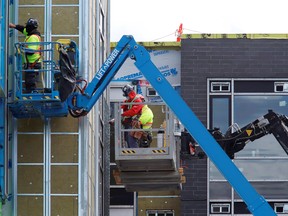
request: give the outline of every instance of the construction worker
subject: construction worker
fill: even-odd
[[[151,132],[146,129],[151,129],[152,127],[154,115],[152,111],[148,106],[149,105],[144,105],[141,110],[141,114],[139,118],[140,127],[146,130],[142,131],[143,133],[140,139],[140,144],[139,142],[140,147],[149,147],[152,141],[152,136]]]
[[[124,101],[124,103],[134,103],[132,104],[124,104],[120,107],[124,111],[121,115],[123,119],[122,118],[122,123],[124,127],[124,129],[132,129],[132,122],[133,118],[137,118],[138,115],[138,118],[141,114],[142,107],[144,106],[142,103],[144,98],[142,95],[136,94],[136,93],[131,85],[126,85],[122,88],[123,94],[123,96],[127,98]],[[138,148],[138,139],[133,136],[128,132],[124,132],[124,138],[129,148]]]
[[[28,70],[32,69],[32,71],[26,71],[25,76],[25,82],[26,92],[24,93],[29,93],[35,90],[36,88],[36,84],[38,73],[39,72],[34,72],[33,69],[41,69],[41,52],[38,51],[41,49],[41,45],[36,43],[41,42],[41,35],[39,31],[37,29],[39,24],[37,19],[31,18],[29,18],[25,26],[21,25],[16,25],[12,23],[9,24],[9,27],[17,30],[22,33],[26,36],[24,42],[31,43],[25,47],[25,61],[26,61],[25,65],[25,69]]]

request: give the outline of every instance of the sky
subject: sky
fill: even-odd
[[[218,34],[241,33],[275,33],[288,34],[288,15],[287,17],[288,4],[288,0],[111,0],[111,33],[110,38],[111,42],[118,42],[123,35],[132,35],[136,41],[141,41],[145,42],[152,41],[176,41],[176,31],[181,23],[183,24],[183,34],[204,33],[220,33]]]

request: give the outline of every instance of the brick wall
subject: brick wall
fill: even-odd
[[[284,39],[183,39],[181,43],[181,94],[183,98],[203,124],[207,126],[207,78],[285,78],[288,74],[288,40]],[[183,160],[186,167],[185,172],[186,179],[181,196],[182,200],[181,206],[182,216],[202,216],[207,215],[207,175],[207,159],[190,159]]]
[[[190,157],[192,158],[183,160],[184,174],[186,178],[186,182],[183,186],[181,193],[181,216],[196,216],[207,215],[207,176],[207,158],[199,159],[196,157]]]

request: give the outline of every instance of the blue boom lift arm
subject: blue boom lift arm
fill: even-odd
[[[92,108],[126,59],[129,58],[135,60],[135,65],[142,73],[182,123],[211,160],[239,195],[243,199],[251,213],[256,216],[271,216],[276,215],[272,208],[262,196],[257,193],[257,192],[238,169],[222,149],[213,137],[188,106],[156,67],[150,59],[150,56],[147,50],[142,46],[136,43],[133,37],[124,35],[118,43],[116,47],[109,56],[91,82],[84,91],[78,92],[73,92],[67,99],[70,114],[75,117],[79,117],[87,114]]]

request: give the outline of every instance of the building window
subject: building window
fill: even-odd
[[[152,87],[147,87],[147,96],[158,96],[158,94],[156,90]]]
[[[274,85],[274,91],[277,92],[288,92],[288,82],[275,82]]]
[[[209,112],[208,129],[219,128],[224,135],[226,131],[230,126],[237,125],[241,129],[253,122],[259,120],[266,120],[262,117],[267,114],[271,110],[278,114],[288,116],[288,81],[283,79],[234,79],[228,80],[219,79],[217,80],[213,78],[208,80],[207,84],[209,97]],[[288,161],[287,155],[283,143],[279,142],[279,137],[275,137],[272,133],[268,133],[263,136],[259,137],[252,142],[247,142],[244,148],[235,154],[234,163],[247,179],[250,181],[260,194],[265,194],[265,198],[269,201],[277,199],[279,202],[274,204],[274,209],[276,213],[288,213],[287,190],[282,190],[288,186],[288,173],[283,171],[287,167]],[[209,191],[210,213],[219,214],[230,213],[239,214],[248,214],[250,213],[247,207],[233,188],[229,186],[228,182],[211,161],[209,163]],[[231,83],[229,91],[223,91],[222,83]],[[230,205],[223,208],[223,202],[227,202]],[[235,133],[237,128],[231,127]]]
[[[288,95],[264,95],[258,94],[256,95],[234,95],[234,122],[238,124],[241,128],[255,120],[268,113],[268,110],[271,109],[275,112],[281,114],[288,115],[288,108]],[[243,150],[238,153],[237,152],[238,156],[252,157],[257,156],[278,156],[278,157],[287,155],[275,137],[271,134],[272,135],[267,135],[248,144]],[[250,107],[247,109],[243,109],[243,107]]]
[[[211,213],[230,213],[230,203],[226,203],[224,204],[211,204]]]
[[[146,216],[174,216],[174,211],[172,210],[147,210],[146,212]]]
[[[212,109],[210,109],[210,126],[209,128],[211,129],[216,128],[220,128],[220,130],[224,133],[228,128],[231,123],[231,119],[230,116],[231,116],[230,112],[231,108],[230,106],[231,102],[230,100],[230,96],[212,96],[210,100],[210,107],[211,105]]]
[[[230,92],[230,82],[211,82],[211,87],[210,91],[213,92]]]
[[[124,189],[126,188],[110,188],[110,205],[119,206],[130,206],[134,205],[134,193],[132,192],[128,192]]]
[[[274,211],[277,213],[288,213],[288,203],[275,203],[274,206]]]

